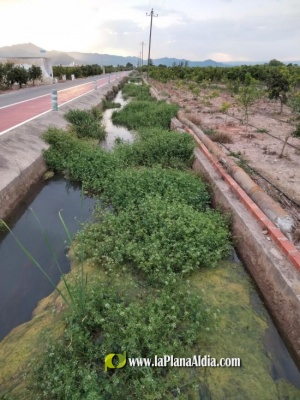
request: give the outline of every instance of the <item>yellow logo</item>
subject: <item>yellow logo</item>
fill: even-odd
[[[114,369],[117,368],[123,368],[126,364],[126,351],[122,354],[108,354],[105,358],[105,365],[104,369],[106,373],[107,369],[108,368]],[[112,361],[115,356],[118,357],[119,362],[117,366],[114,365]]]

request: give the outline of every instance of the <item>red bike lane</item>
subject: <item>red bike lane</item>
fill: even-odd
[[[51,92],[49,94],[41,96],[18,103],[2,107],[0,110],[0,135],[15,127],[52,110]],[[57,93],[58,101],[58,106],[60,106],[83,95],[96,89],[93,81],[87,83],[66,89],[59,90]],[[110,77],[105,77],[97,80],[97,87],[103,86],[110,81]],[[113,75],[111,81],[116,79]]]

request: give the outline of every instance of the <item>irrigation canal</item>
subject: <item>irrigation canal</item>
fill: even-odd
[[[59,210],[71,234],[75,233],[80,227],[80,223],[90,219],[96,200],[85,196],[82,202],[80,185],[73,184],[61,177],[55,177],[50,180],[39,183],[31,192],[20,206],[10,222],[10,226],[14,234],[31,254],[35,257],[46,270],[56,284],[60,280],[60,275],[55,262],[44,240],[38,223],[31,209],[37,216],[41,225],[48,237],[63,272],[67,273],[70,268],[66,250],[66,235],[59,217]],[[31,319],[31,315],[39,300],[50,294],[54,290],[50,283],[32,263],[17,244],[12,235],[3,232],[0,236],[0,258],[1,262],[0,275],[0,341],[15,327]],[[257,291],[252,296],[251,302],[254,308],[266,317],[268,325],[262,345],[266,353],[270,355],[272,367],[270,373],[274,380],[282,378],[287,380],[300,389],[300,373],[289,353],[261,300]],[[134,141],[134,135],[125,128],[114,126],[111,121],[112,110],[107,110],[104,114],[104,120],[108,136],[101,145],[108,150],[112,149],[114,141],[118,137],[130,142]],[[122,106],[126,103],[119,92],[114,102],[119,102]],[[240,263],[235,254],[232,262]]]

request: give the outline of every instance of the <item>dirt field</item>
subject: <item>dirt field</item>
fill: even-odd
[[[160,94],[170,101],[178,104],[184,110],[187,117],[198,126],[214,140],[219,142],[224,151],[234,157],[235,161],[247,171],[252,177],[259,184],[293,216],[296,222],[294,237],[295,243],[300,250],[300,138],[289,137],[283,156],[280,157],[285,138],[296,128],[290,109],[286,106],[283,107],[283,113],[279,114],[280,104],[265,98],[259,100],[250,109],[248,127],[245,123],[244,113],[241,107],[237,105],[235,97],[228,92],[225,87],[213,85],[204,89],[197,91],[187,84],[180,84],[172,82],[164,83],[151,80],[150,84],[154,86]],[[231,104],[227,112],[222,112],[221,108],[225,102]]]

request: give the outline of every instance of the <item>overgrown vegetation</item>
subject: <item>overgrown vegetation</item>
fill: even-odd
[[[40,399],[60,399],[67,398],[90,399],[109,396],[116,398],[122,396],[139,399],[168,398],[182,385],[182,376],[174,370],[139,369],[125,368],[117,373],[115,369],[106,374],[103,370],[103,360],[109,352],[121,353],[128,351],[131,357],[148,357],[169,352],[188,353],[192,351],[192,346],[211,324],[207,305],[184,280],[194,269],[212,267],[229,252],[229,232],[226,220],[222,215],[209,209],[209,196],[206,185],[194,174],[186,170],[192,165],[194,144],[190,136],[168,130],[171,117],[176,113],[177,108],[155,100],[130,102],[129,112],[123,109],[115,115],[121,115],[123,124],[128,126],[133,124],[138,128],[137,139],[133,144],[118,143],[113,151],[107,152],[84,139],[91,136],[82,126],[86,116],[77,110],[68,113],[67,118],[75,126],[76,134],[51,128],[43,135],[51,146],[45,153],[45,159],[50,168],[64,172],[71,178],[82,182],[85,190],[102,194],[102,202],[95,215],[96,221],[86,226],[76,239],[77,245],[75,253],[80,260],[89,260],[110,275],[109,285],[104,282],[90,282],[87,288],[86,301],[87,312],[84,318],[75,312],[70,313],[64,335],[58,343],[51,342],[47,348],[43,359],[37,362],[32,387]],[[141,97],[136,90],[137,86],[128,90],[138,98],[144,97],[145,88],[140,85]],[[187,399],[184,387],[178,398]],[[133,114],[142,103],[140,116]],[[149,121],[146,125],[141,122],[146,115]],[[116,316],[120,330],[116,329]],[[64,385],[56,385],[60,381],[64,381]],[[150,109],[145,110],[145,102]]]
[[[172,398],[172,393],[184,383],[175,368],[131,368],[127,366],[122,369],[104,371],[103,361],[108,353],[122,353],[126,351],[133,357],[153,357],[157,354],[190,354],[191,346],[195,344],[205,329],[212,326],[211,314],[201,296],[191,287],[173,287],[163,291],[147,288],[123,273],[123,281],[110,275],[110,282],[91,282],[87,294],[87,304],[88,312],[84,320],[77,318],[76,314],[68,315],[67,326],[63,336],[58,342],[49,344],[45,350],[42,361],[33,360],[35,379],[32,384],[32,389],[38,392],[36,399],[109,399],[123,398],[138,399],[161,399]],[[183,399],[187,397],[180,394],[179,398]],[[182,388],[184,393],[187,388]]]
[[[117,125],[123,125],[132,130],[140,130],[143,128],[162,128],[167,130],[169,129],[170,119],[175,116],[178,110],[178,106],[174,104],[168,104],[163,101],[158,102],[150,101],[140,101],[134,100],[126,105],[120,112],[114,112],[112,116],[113,122]]]
[[[94,107],[90,110],[71,110],[67,112],[64,116],[67,121],[71,123],[79,139],[80,138],[90,138],[102,140],[104,139],[106,134],[103,126],[101,123],[102,115],[100,111],[97,107]]]

